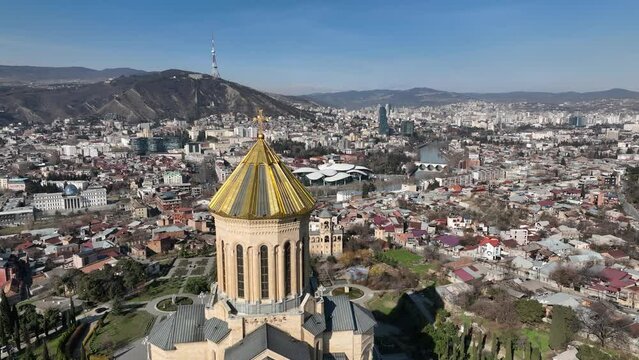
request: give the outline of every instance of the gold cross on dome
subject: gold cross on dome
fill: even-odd
[[[263,129],[264,123],[268,122],[270,120],[263,115],[263,111],[262,109],[258,109],[258,113],[256,117],[254,117],[253,121],[255,121],[258,125],[258,136],[259,138],[263,138]]]

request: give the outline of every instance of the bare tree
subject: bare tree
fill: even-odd
[[[625,316],[618,315],[612,305],[606,302],[600,301],[592,304],[589,310],[582,311],[579,317],[584,329],[587,333],[596,337],[602,347],[611,342],[622,344],[627,341],[627,335],[624,329],[633,322],[631,319]]]

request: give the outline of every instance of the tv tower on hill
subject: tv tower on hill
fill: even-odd
[[[211,52],[211,62],[212,60],[211,67],[211,76],[214,78],[220,78],[220,74],[219,74],[217,61],[216,56],[215,45],[214,40],[212,35]]]

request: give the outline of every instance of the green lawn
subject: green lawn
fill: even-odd
[[[136,296],[128,300],[132,302],[142,302],[151,300],[158,297],[166,295],[177,294],[183,283],[183,279],[174,277],[169,280],[165,279],[158,280],[154,282],[149,285],[141,292]]]
[[[374,298],[367,303],[367,307],[372,311],[378,311],[385,315],[389,315],[396,306],[400,296],[400,294],[395,292],[387,292],[382,294],[376,294]]]
[[[538,347],[541,350],[542,354],[550,350],[549,345],[549,333],[545,331],[533,329],[525,328],[522,330],[522,334],[526,336],[534,347]]]
[[[55,335],[47,339],[47,343],[49,355],[53,358],[57,350],[58,345],[62,338],[65,332],[66,331],[62,330]],[[40,341],[38,341],[39,346],[33,348],[33,352],[37,359],[41,359],[42,357],[43,348]],[[25,355],[24,354],[24,348],[21,354]]]
[[[430,264],[422,262],[423,258],[419,255],[408,250],[404,249],[395,249],[386,251],[383,255],[396,261],[400,265],[404,266],[418,275],[422,275],[427,272],[430,268]]]
[[[115,315],[111,314],[107,315],[102,326],[97,329],[94,337],[91,342],[91,351],[104,354],[111,354],[115,350],[126,345],[136,339],[143,337],[154,320],[154,316],[143,310],[139,310],[120,315]]]
[[[179,277],[186,276],[188,273],[190,271],[185,268],[179,267],[174,271],[172,276],[175,278],[175,277]]]
[[[189,261],[185,259],[178,259],[180,260],[176,260],[174,267],[175,266],[179,268],[185,268],[189,263]]]
[[[197,262],[196,264],[200,266],[206,266],[208,264],[209,260],[207,259],[202,259],[198,261]]]
[[[203,266],[198,266],[198,267],[192,270],[190,274],[191,275],[204,275],[205,269],[207,269]]]

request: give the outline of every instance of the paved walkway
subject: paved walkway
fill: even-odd
[[[188,277],[195,276],[206,276],[211,273],[213,266],[215,266],[215,256],[210,256],[208,257],[178,258],[175,261],[173,266],[166,275],[160,278],[167,279],[178,276]],[[200,273],[200,272],[194,274],[193,271],[199,268],[205,269]],[[177,264],[181,264],[184,263],[184,266],[177,266]],[[177,271],[179,274],[175,275]]]
[[[356,284],[346,284],[344,285],[340,285],[332,286],[327,288],[326,294],[332,294],[332,291],[337,288],[341,288],[345,286],[352,288],[357,288],[363,292],[363,296],[357,299],[353,299],[352,301],[358,304],[366,307],[366,304],[375,296],[376,290],[373,290],[365,286]]]
[[[162,296],[154,299],[146,303],[144,310],[156,316],[164,316],[168,315],[173,312],[162,311],[157,309],[157,305],[160,301],[173,298],[174,296],[179,297],[184,297],[192,299],[194,304],[201,302],[197,295],[185,293],[181,294],[175,294]]]

